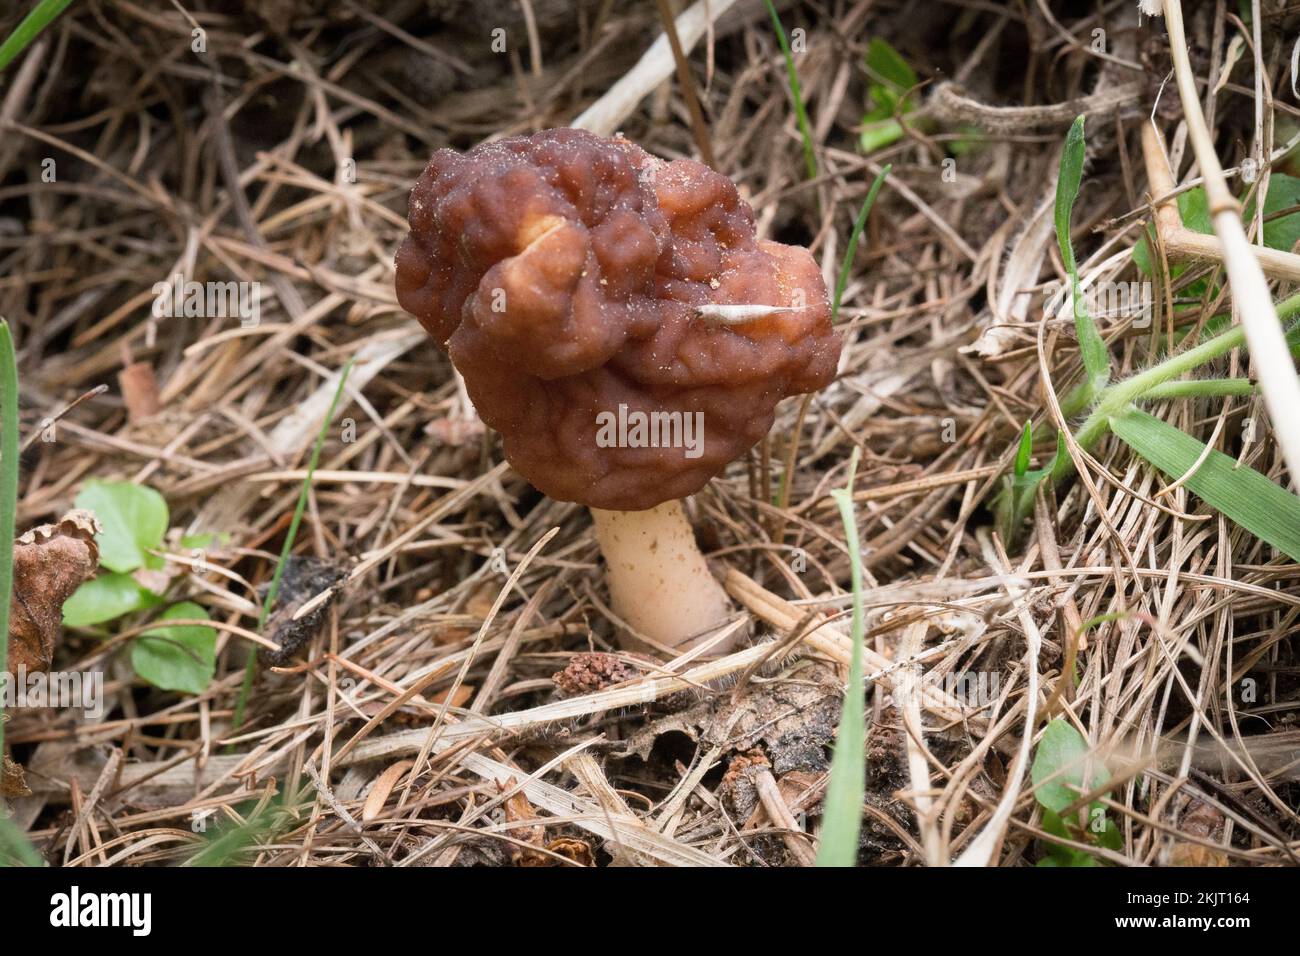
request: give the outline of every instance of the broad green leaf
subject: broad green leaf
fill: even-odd
[[[1290,252],[1300,240],[1300,211],[1269,220],[1269,216],[1300,205],[1300,179],[1281,173],[1275,173],[1270,176],[1268,190],[1264,205],[1266,219],[1263,230],[1264,244],[1272,248]]]
[[[89,481],[75,499],[76,507],[93,511],[104,529],[96,537],[99,548],[101,564],[113,571],[124,573],[143,567],[161,567],[162,561],[147,552],[161,546],[169,521],[168,508],[161,494],[149,487],[128,482]]]
[[[1086,740],[1065,719],[1057,718],[1048,723],[1039,742],[1031,768],[1031,778],[1035,787],[1035,797],[1041,806],[1057,814],[1076,801],[1082,793],[1093,789],[1109,780],[1109,774],[1096,756],[1089,759],[1090,748]],[[1092,769],[1092,783],[1084,784],[1085,767],[1089,764]]]
[[[70,627],[84,627],[109,621],[131,612],[160,604],[161,599],[138,583],[131,575],[111,572],[101,572],[98,576],[81,584],[63,605],[63,624]]]
[[[1080,346],[1082,360],[1095,395],[1109,380],[1110,358],[1108,350],[1092,318],[1088,313],[1080,287],[1077,264],[1070,235],[1072,211],[1080,187],[1085,156],[1084,118],[1081,114],[1071,126],[1062,151],[1055,201],[1055,228],[1063,262],[1070,277],[1075,326]]]
[[[864,618],[861,553],[852,496],[858,453],[856,446],[851,457],[846,487],[832,492],[842,520],[849,552],[853,601],[851,634],[852,644],[849,674],[824,802],[823,822],[816,862],[818,866],[850,867],[856,864],[865,788],[865,715],[863,657],[865,622]]]
[[[1205,460],[1185,482],[1185,486],[1211,506],[1259,538],[1295,560],[1300,561],[1300,499],[1249,466],[1236,467],[1234,458],[1212,449]],[[1196,463],[1207,448],[1204,443],[1159,419],[1138,409],[1110,418],[1111,429],[1138,454],[1172,479],[1182,478]]]
[[[215,672],[215,654],[216,632],[213,628],[199,625],[156,626],[143,634],[133,643],[131,659],[136,674],[151,684],[162,689],[199,694],[207,688]],[[183,619],[209,619],[206,609],[192,602],[182,602],[171,607],[160,616],[159,622]]]
[[[1042,845],[1049,855],[1038,861],[1037,866],[1054,867],[1096,867],[1101,865],[1089,854],[1064,844],[1043,840]],[[1052,810],[1044,808],[1042,812],[1043,829],[1052,834],[1065,839],[1072,839],[1071,835],[1060,817]]]
[[[1300,211],[1270,219],[1269,217],[1300,205],[1300,178],[1276,172],[1271,175],[1265,202],[1264,244],[1268,247],[1290,252],[1300,240]],[[1202,187],[1196,187],[1176,197],[1183,225],[1188,229],[1208,235],[1214,232],[1206,194]],[[1148,276],[1153,274],[1152,260],[1147,238],[1143,237],[1133,249],[1133,260],[1142,273]],[[1192,297],[1200,297],[1205,291],[1205,281],[1201,280],[1186,289],[1183,294]],[[1171,277],[1176,278],[1186,270],[1187,266],[1170,263]],[[1252,201],[1242,213],[1248,223],[1254,216]]]
[[[869,42],[868,48],[865,58],[865,65],[872,78],[878,81],[899,97],[919,83],[917,75],[892,45],[882,38],[874,36]]]
[[[1209,213],[1207,198],[1203,187],[1197,187],[1178,195],[1176,199],[1182,221],[1187,229],[1204,234],[1213,234],[1212,218]],[[1147,237],[1143,236],[1133,249],[1133,260],[1143,274],[1149,276],[1153,275],[1152,259]],[[1176,278],[1186,270],[1186,266],[1170,263],[1171,278]],[[1185,294],[1198,296],[1201,292],[1193,291],[1199,286],[1203,292],[1204,280],[1188,288]]]

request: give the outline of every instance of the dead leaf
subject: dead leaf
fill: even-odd
[[[130,422],[135,423],[145,420],[156,414],[161,409],[160,392],[153,366],[146,362],[134,362],[124,367],[117,377]]]
[[[82,583],[92,577],[98,565],[99,553],[94,537],[101,527],[91,512],[79,509],[68,512],[57,523],[42,525],[30,530],[17,539],[14,546],[13,596],[9,628],[9,666],[11,671],[43,672],[49,669],[61,630],[63,604]]]
[[[264,660],[272,666],[283,666],[290,662],[294,654],[313,639],[318,632],[334,599],[334,592],[311,611],[300,618],[295,619],[295,615],[300,608],[319,594],[333,588],[346,577],[346,570],[338,563],[312,557],[291,555],[285,562],[274,609],[267,623],[267,630],[279,650],[261,652]]]
[[[414,766],[414,760],[407,759],[396,762],[385,769],[375,781],[365,800],[361,815],[362,823],[369,822],[378,817],[396,784],[409,769]]]
[[[537,815],[524,791],[520,789],[505,800],[504,805],[507,823],[536,819]],[[549,861],[545,854],[511,843],[510,852],[516,863],[521,866],[541,866],[548,865]],[[511,829],[510,833],[518,839],[542,848],[545,841],[545,828],[541,825],[531,826]],[[499,791],[504,792],[518,785],[516,779],[512,777],[504,782],[496,781]]]
[[[25,783],[25,776],[23,767],[11,759],[7,754],[3,756],[3,773],[0,779],[0,794],[5,798],[14,798],[30,796],[32,792]]]
[[[594,856],[591,846],[583,840],[567,837],[561,837],[547,843],[546,849],[553,853],[566,858],[583,867],[591,867],[595,865]],[[548,863],[555,864],[553,859]]]

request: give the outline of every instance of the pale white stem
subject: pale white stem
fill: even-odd
[[[710,572],[679,501],[671,501],[645,511],[623,512],[591,508],[596,537],[607,564],[607,579],[613,611],[635,632],[662,646],[680,649],[727,622],[732,607],[724,589]],[[713,649],[721,654],[729,650],[729,642]]]

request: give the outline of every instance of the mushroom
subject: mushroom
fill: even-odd
[[[825,387],[835,374],[840,348],[821,274],[807,249],[756,239],[753,212],[730,180],[694,160],[660,161],[623,137],[604,138],[576,129],[556,129],[485,143],[463,154],[445,148],[434,155],[410,195],[410,233],[395,256],[397,301],[447,350],[484,422],[500,433],[506,457],[515,469],[550,498],[588,505],[606,564],[612,608],[635,635],[677,650],[726,620],[731,604],[702,556],[680,503],[765,437],[781,399]]]

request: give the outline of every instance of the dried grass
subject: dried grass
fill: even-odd
[[[1089,110],[1090,164],[1075,217],[1084,284],[1133,274],[1126,253],[1151,215],[1138,139],[1169,59],[1161,28],[1135,27],[1133,3],[1108,3],[1069,21],[1036,4],[845,2],[820,21],[809,6],[780,5],[786,26],[808,31],[798,66],[818,148],[819,178],[808,184],[778,49],[761,3],[742,0],[703,33],[691,58],[717,161],[751,199],[763,234],[810,245],[832,283],[854,213],[880,165],[893,163],[845,290],[842,376],[818,397],[784,404],[770,438],[693,501],[693,519],[754,634],[754,644],[718,661],[622,659],[646,678],[557,703],[552,676],[589,650],[617,652],[586,511],[542,498],[505,465],[444,357],[395,305],[391,254],[404,232],[405,193],[434,148],[569,123],[634,67],[659,22],[652,5],[530,3],[474,4],[440,1],[441,26],[421,3],[274,4],[260,16],[119,0],[73,8],[15,66],[0,119],[0,310],[16,328],[26,428],[58,415],[56,442],[35,441],[24,455],[18,527],[58,517],[87,477],[144,481],[166,495],[176,527],[231,535],[172,589],[207,606],[222,628],[217,681],[200,697],[158,693],[134,679],[115,638],[66,633],[58,666],[108,669],[111,709],[99,723],[50,711],[15,712],[5,731],[36,795],[15,802],[17,819],[48,858],[76,865],[177,864],[200,856],[213,829],[244,827],[249,845],[231,861],[269,865],[428,865],[580,862],[583,843],[599,863],[776,865],[808,862],[824,773],[813,768],[724,773],[751,740],[703,733],[701,713],[767,705],[775,691],[820,684],[809,664],[846,662],[847,549],[827,490],[842,484],[851,445],[863,448],[855,495],[868,585],[869,760],[862,861],[892,866],[953,861],[986,829],[1048,701],[1110,761],[1115,786],[1101,796],[1119,823],[1125,847],[1097,856],[1122,865],[1177,862],[1188,846],[1236,863],[1293,863],[1300,840],[1295,646],[1300,570],[1177,488],[1152,507],[1163,480],[1114,441],[1099,448],[1091,480],[1058,488],[1021,551],[989,537],[987,505],[1025,418],[1046,422],[1045,379],[1059,392],[1081,372],[1069,319],[1036,317],[1045,285],[1063,279],[1049,223],[1060,139],[1076,113]],[[314,435],[347,359],[357,360],[343,402],[357,440],[330,432],[296,550],[348,564],[349,574],[299,664],[260,671],[245,726],[230,727],[261,585],[271,578]],[[960,82],[917,91],[903,141],[867,159],[854,150],[866,83],[861,61],[870,35],[888,37],[921,74]],[[1158,413],[1278,479],[1284,466],[1255,400],[1170,402]],[[246,330],[228,318],[151,319],[151,284],[174,275],[263,282],[262,323]],[[691,155],[694,142],[686,103],[670,82],[616,121],[628,136],[663,156]],[[1160,328],[1198,328],[1217,305],[1178,298],[1196,270],[1169,288],[1150,331],[1102,317],[1119,375],[1140,367]],[[1043,832],[1027,776],[980,846],[1000,865],[1032,864]],[[1222,82],[1210,115],[1222,150],[1252,139],[1253,81]],[[1223,80],[1223,2],[1199,9],[1188,22],[1198,72]],[[979,708],[916,688],[918,667],[932,680],[976,670],[997,674],[997,699]],[[141,361],[156,374],[160,412],[132,419],[114,377]],[[964,121],[985,125],[989,141],[943,177],[944,148]],[[1188,163],[1172,88],[1159,114],[1179,180]],[[1280,27],[1260,52],[1275,91],[1287,89]],[[492,55],[480,25],[501,23],[508,52]],[[1076,639],[1078,680],[1061,682],[1062,659]],[[1245,674],[1262,678],[1259,702],[1240,700]],[[1092,29],[1106,29],[1107,55],[1089,52]],[[207,53],[190,51],[193,23],[206,30]],[[1278,117],[1294,122],[1295,105],[1269,100]],[[40,180],[43,158],[57,161],[57,182]]]

